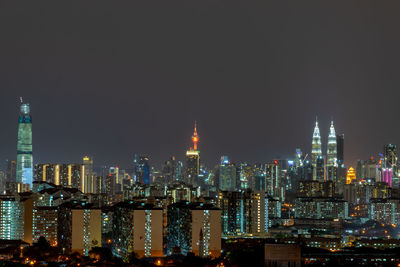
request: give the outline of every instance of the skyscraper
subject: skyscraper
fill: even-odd
[[[26,103],[22,103],[20,107],[20,111],[18,131],[17,150],[17,159],[16,182],[21,183],[29,185],[31,188],[33,177],[33,168],[32,145],[32,118],[30,115],[30,106]]]
[[[150,172],[149,157],[143,155],[139,156],[135,154],[134,159],[134,167],[135,177],[135,181],[144,184],[150,184]]]
[[[197,181],[200,170],[200,151],[197,150],[197,144],[199,141],[199,137],[197,133],[197,125],[195,121],[194,133],[192,134],[193,148],[190,148],[186,153],[186,176],[187,182],[193,185],[196,185],[198,181]]]
[[[317,176],[316,169],[317,165],[317,161],[318,157],[322,156],[321,144],[321,140],[320,131],[318,125],[318,121],[316,120],[312,141],[312,152],[311,154],[313,170],[313,179],[316,180]]]
[[[392,144],[386,144],[384,147],[384,168],[391,168],[395,169],[397,164],[397,146]]]
[[[87,157],[89,156],[85,156],[83,157],[82,174],[82,182],[81,186],[84,193],[93,193],[97,190],[95,190],[96,186],[96,177],[93,172],[93,158]]]
[[[337,173],[337,142],[335,130],[334,126],[333,121],[331,121],[330,132],[329,130],[327,149],[327,171],[326,169],[327,176],[327,180],[336,181]]]
[[[331,124],[328,138],[327,153],[327,166],[329,167],[333,166],[337,166],[337,144],[336,135],[333,122],[332,120]]]
[[[15,182],[16,180],[16,160],[7,160],[7,164],[6,177],[7,182]]]
[[[236,166],[230,162],[227,156],[222,156],[220,165],[219,170],[219,187],[221,191],[235,191],[237,188],[237,179]]]

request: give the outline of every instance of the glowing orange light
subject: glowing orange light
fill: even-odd
[[[352,181],[356,179],[356,176],[355,171],[353,167],[350,167],[348,170],[346,178],[346,184],[350,184]]]

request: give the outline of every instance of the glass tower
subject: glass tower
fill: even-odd
[[[332,120],[331,124],[328,138],[327,159],[327,165],[328,167],[335,166],[336,168],[337,164],[337,144],[336,135],[333,122]]]
[[[32,118],[30,115],[30,108],[29,104],[22,103],[20,109],[19,123],[18,128],[17,151],[17,163],[16,178],[16,182],[25,184],[29,184],[30,188],[32,186],[33,172],[32,142]]]
[[[313,179],[316,180],[317,178],[316,167],[317,169],[317,163],[318,157],[322,156],[321,144],[321,140],[320,131],[318,125],[318,121],[316,120],[313,136],[312,141],[312,152],[311,154],[312,160],[311,160],[313,168]]]

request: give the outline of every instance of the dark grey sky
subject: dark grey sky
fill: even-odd
[[[194,119],[198,121],[202,157],[208,165],[216,164],[220,155],[229,155],[233,161],[263,162],[277,156],[291,155],[297,146],[309,152],[315,115],[319,116],[324,146],[327,141],[330,117],[334,117],[337,132],[345,134],[345,156],[347,164],[380,152],[385,142],[400,144],[399,102],[400,22],[400,1],[394,1],[183,1],[10,1],[0,1],[0,159],[15,158],[16,152],[18,97],[22,96],[31,104],[34,126],[34,162],[64,162],[79,161],[84,153],[94,155],[97,164],[119,164],[127,168],[134,152],[149,154],[157,165],[173,154],[182,159],[190,141]]]

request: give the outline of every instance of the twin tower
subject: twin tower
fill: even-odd
[[[321,142],[321,137],[317,119],[316,121],[312,141],[312,149],[311,158],[313,169],[313,180],[326,180],[325,175],[325,168],[338,167],[337,139],[337,138],[334,126],[333,121],[331,123],[328,138],[326,160],[322,153]]]

